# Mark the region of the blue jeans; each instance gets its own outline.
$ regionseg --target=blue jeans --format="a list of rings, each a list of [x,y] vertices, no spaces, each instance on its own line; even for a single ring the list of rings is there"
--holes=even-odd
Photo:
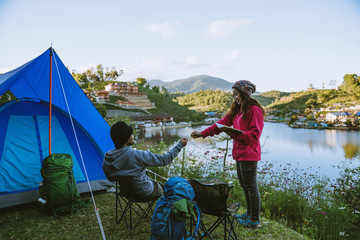
[[[258,161],[237,161],[236,164],[237,173],[240,184],[245,194],[247,209],[247,215],[250,216],[251,220],[257,222],[261,220],[259,218],[260,214],[261,198],[257,185],[257,169]]]

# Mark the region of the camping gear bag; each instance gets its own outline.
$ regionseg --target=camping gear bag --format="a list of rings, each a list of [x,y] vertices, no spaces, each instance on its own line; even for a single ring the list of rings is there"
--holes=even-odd
[[[85,201],[82,200],[78,192],[75,179],[72,171],[73,163],[72,157],[68,154],[52,154],[45,158],[42,164],[41,173],[43,180],[40,184],[39,189],[40,197],[39,202],[43,202],[46,210],[54,215],[71,213],[72,214],[83,207],[85,205]]]
[[[158,200],[152,217],[151,228],[152,233],[149,240],[178,240],[183,239],[184,234],[191,235],[185,239],[195,239],[198,231],[199,230],[200,216],[198,216],[198,223],[193,234],[186,232],[186,218],[191,218],[194,214],[193,210],[194,205],[197,209],[196,203],[192,202],[195,198],[195,193],[191,185],[186,179],[179,177],[172,177],[165,183],[164,190],[164,195]],[[198,212],[200,214],[199,209]]]

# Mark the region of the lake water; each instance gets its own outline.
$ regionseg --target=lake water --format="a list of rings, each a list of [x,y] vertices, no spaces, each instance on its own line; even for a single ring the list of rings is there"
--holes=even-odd
[[[341,170],[337,166],[341,165],[344,166],[359,165],[360,161],[360,132],[356,131],[330,130],[300,129],[294,129],[283,124],[266,122],[264,128],[261,138],[262,150],[262,159],[259,163],[259,168],[273,164],[272,169],[278,171],[289,170],[283,167],[289,168],[289,166],[301,174],[315,174],[321,177],[327,177],[331,180],[335,180],[338,177]],[[138,135],[138,141],[149,140],[154,142],[162,140],[168,145],[173,145],[182,137],[188,137],[190,140],[186,149],[186,153],[191,155],[203,162],[213,165],[212,171],[218,171],[216,166],[222,166],[222,161],[223,151],[218,150],[225,147],[226,141],[216,141],[216,138],[210,137],[203,139],[192,139],[189,134],[193,131],[201,131],[209,126],[200,126],[198,127],[149,129]],[[228,155],[228,162],[233,163],[234,161],[231,156],[231,148]],[[229,145],[232,148],[232,139]]]

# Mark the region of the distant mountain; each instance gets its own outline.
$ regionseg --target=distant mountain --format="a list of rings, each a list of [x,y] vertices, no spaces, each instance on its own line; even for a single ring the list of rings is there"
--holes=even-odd
[[[161,86],[166,83],[165,81],[158,79],[152,79],[154,80],[150,80],[148,81],[151,86]]]
[[[220,78],[213,77],[206,75],[198,75],[200,76],[195,76],[183,79],[175,80],[171,82],[166,82],[158,79],[154,80],[150,80],[148,81],[150,85],[164,86],[170,92],[177,92],[177,91],[186,93],[190,93],[197,92],[201,90],[221,90],[226,92],[230,92],[234,83],[232,83]]]

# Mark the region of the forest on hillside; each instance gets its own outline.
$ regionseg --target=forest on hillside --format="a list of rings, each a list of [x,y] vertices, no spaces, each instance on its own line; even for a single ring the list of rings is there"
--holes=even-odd
[[[353,74],[345,74],[343,83],[336,89],[312,89],[296,92],[287,92],[275,91],[275,90],[253,95],[251,96],[256,99],[267,109],[277,109],[284,113],[294,110],[299,110],[302,112],[309,109],[322,107],[331,106],[337,103],[341,104],[356,105],[360,104],[360,76]],[[232,93],[220,91],[207,90],[205,91],[201,91],[190,94],[180,94],[180,93],[172,95],[174,101],[182,105],[198,111],[210,111],[223,112],[227,110],[232,102]]]

